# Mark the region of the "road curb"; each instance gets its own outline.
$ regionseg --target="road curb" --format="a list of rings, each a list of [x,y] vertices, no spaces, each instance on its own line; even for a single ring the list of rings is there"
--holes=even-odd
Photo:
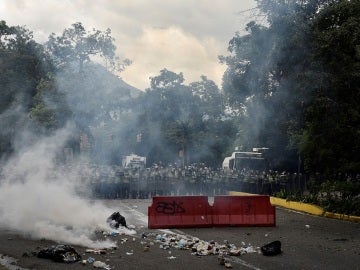
[[[360,217],[358,216],[348,215],[328,212],[326,211],[321,207],[312,204],[293,201],[288,201],[288,200],[270,196],[270,201],[272,205],[285,208],[288,209],[302,212],[318,216],[321,216],[334,219],[343,220],[347,221],[360,223]],[[258,194],[254,194],[242,192],[231,191],[230,190],[229,195],[238,196],[255,196]]]
[[[272,205],[283,207],[289,209],[308,213],[313,215],[322,216],[323,216],[325,212],[324,209],[318,206],[306,203],[292,201],[288,201],[284,199],[279,198],[270,196],[270,201]]]
[[[349,221],[354,222],[360,223],[360,217],[358,216],[349,215],[334,213],[329,212],[325,212],[324,215],[325,217],[337,219]]]

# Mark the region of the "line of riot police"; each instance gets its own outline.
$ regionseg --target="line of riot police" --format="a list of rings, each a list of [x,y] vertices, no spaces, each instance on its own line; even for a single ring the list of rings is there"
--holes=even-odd
[[[119,166],[103,166],[87,164],[77,165],[78,178],[90,188],[92,196],[96,198],[106,198],[110,199],[123,198],[149,198],[156,195],[203,195],[210,196],[227,194],[228,191],[232,190],[260,194],[272,194],[281,190],[288,191],[298,191],[303,192],[306,188],[306,179],[305,175],[299,175],[291,173],[272,171],[240,170],[242,171],[225,171],[221,169],[215,169],[208,167],[204,164],[194,164],[184,167],[180,167],[173,165],[154,165],[148,168],[141,169],[139,168],[125,169]]]

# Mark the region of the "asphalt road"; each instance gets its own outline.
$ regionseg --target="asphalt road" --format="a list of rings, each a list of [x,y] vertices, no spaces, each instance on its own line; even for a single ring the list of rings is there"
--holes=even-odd
[[[227,269],[220,264],[216,255],[200,256],[192,255],[190,250],[182,250],[174,248],[164,250],[156,240],[156,235],[167,233],[181,234],[191,237],[196,237],[205,241],[215,241],[219,243],[226,241],[238,247],[251,247],[256,250],[261,246],[275,240],[282,241],[282,254],[271,257],[265,256],[258,252],[245,254],[240,256],[231,256],[227,258],[233,269],[335,269],[360,269],[360,224],[318,217],[278,208],[276,210],[276,227],[238,227],[177,229],[169,231],[147,230],[147,208],[151,202],[150,200],[111,200],[104,203],[115,207],[126,216],[127,223],[135,226],[136,234],[131,236],[118,235],[113,237],[119,242],[117,250],[110,250],[103,254],[91,254],[85,253],[86,247],[73,246],[85,259],[91,256],[98,260],[110,265],[111,269],[175,269],[204,269],[208,270],[219,269]],[[62,263],[57,263],[31,255],[31,251],[47,247],[56,243],[46,240],[32,240],[28,236],[16,234],[8,230],[0,230],[0,254],[7,255],[17,259],[16,266],[7,264],[7,268],[0,265],[0,269],[17,269],[19,265],[24,269],[95,269],[91,264],[83,265],[79,263],[66,264]],[[147,234],[148,238],[142,238],[143,233]],[[145,248],[147,244],[150,248]]]

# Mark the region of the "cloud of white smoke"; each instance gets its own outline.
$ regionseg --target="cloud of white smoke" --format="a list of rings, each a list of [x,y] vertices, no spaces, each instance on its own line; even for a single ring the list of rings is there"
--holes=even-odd
[[[79,180],[76,173],[71,173],[60,170],[56,165],[56,154],[61,151],[67,138],[71,132],[71,128],[68,127],[57,132],[53,136],[36,140],[31,146],[22,147],[2,168],[0,183],[0,228],[12,230],[36,239],[46,239],[53,240],[59,243],[78,245],[95,248],[103,248],[115,246],[111,240],[101,241],[96,240],[94,236],[95,230],[110,230],[106,218],[115,211],[97,201],[92,202],[76,194],[75,187],[79,188]]]

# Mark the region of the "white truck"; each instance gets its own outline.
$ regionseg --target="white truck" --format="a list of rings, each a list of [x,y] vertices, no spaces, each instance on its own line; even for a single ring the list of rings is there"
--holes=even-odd
[[[231,156],[225,158],[222,164],[222,168],[224,171],[235,170],[249,169],[254,170],[265,170],[268,164],[267,160],[265,159],[262,152],[253,151],[251,152],[246,152],[234,151]]]
[[[122,159],[122,167],[125,168],[138,168],[142,169],[146,168],[146,157],[140,156],[137,155],[132,153],[132,154],[125,156]]]

